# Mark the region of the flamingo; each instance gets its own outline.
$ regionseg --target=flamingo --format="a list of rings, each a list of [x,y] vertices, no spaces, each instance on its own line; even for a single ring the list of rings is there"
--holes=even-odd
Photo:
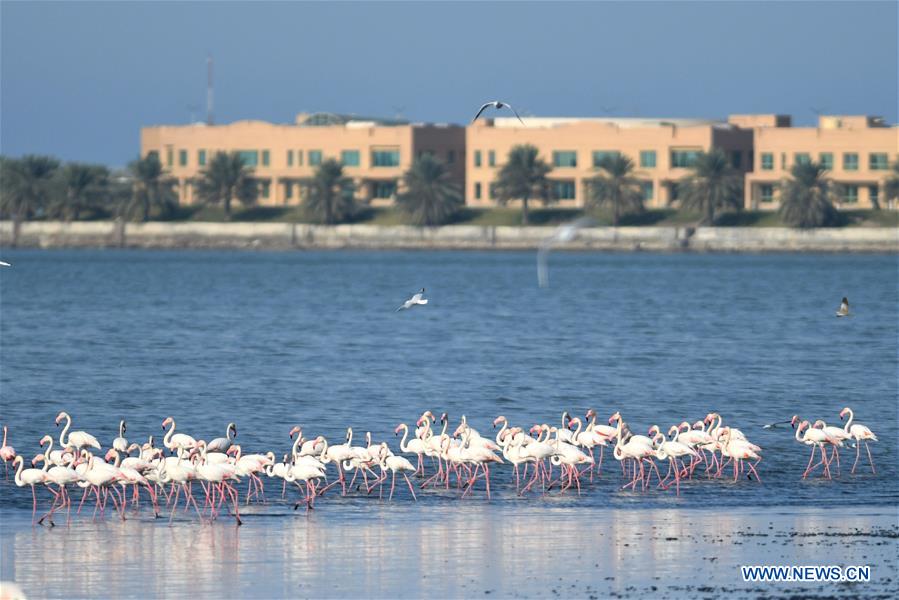
[[[233,442],[232,433],[235,439],[237,436],[237,431],[236,424],[232,422],[227,425],[225,437],[216,438],[207,444],[207,452],[219,452],[224,453],[230,448]]]
[[[66,420],[66,424],[61,433],[59,439],[60,447],[65,448],[73,447],[76,451],[89,447],[92,447],[99,450],[101,447],[98,441],[94,436],[83,431],[75,431],[68,433],[72,420],[68,412],[62,411],[57,416],[55,420],[57,427],[64,418]]]
[[[686,456],[697,458],[698,454],[689,446],[680,442],[675,439],[668,441],[657,425],[653,425],[649,430],[649,434],[657,444],[656,457],[662,460],[668,459],[669,463],[669,470],[665,478],[660,485],[666,488],[670,486],[665,485],[673,470],[675,479],[676,489],[677,496],[679,493],[679,481],[682,468],[677,465],[677,459]],[[675,434],[677,433],[677,427],[674,428]]]
[[[124,437],[126,430],[126,424],[125,420],[120,420],[119,429],[119,436],[113,440],[112,447],[120,453],[127,453],[128,443],[127,439]]]
[[[831,477],[829,470],[829,466],[824,445],[832,440],[825,431],[818,429],[811,428],[802,436],[802,431],[811,424],[807,421],[802,421],[796,429],[795,438],[798,442],[812,446],[812,452],[810,456],[809,462],[802,478],[805,479],[811,471],[820,464],[823,464],[823,473],[829,480]],[[816,448],[821,451],[822,458],[821,462],[811,466]],[[798,415],[794,415],[792,422],[794,424],[799,419]]]
[[[170,423],[171,427],[164,437],[163,445],[171,451],[182,450],[191,450],[197,447],[197,441],[192,437],[183,433],[174,434],[176,425],[173,417],[167,417],[162,424],[163,431]]]
[[[397,472],[401,472],[406,481],[411,493],[413,500],[417,500],[412,484],[408,477],[407,472],[413,472],[417,470],[407,459],[401,456],[394,455],[390,452],[386,443],[382,442],[378,455],[379,463],[383,472],[383,478],[386,479],[386,471],[390,470],[392,474],[392,481],[388,501],[392,500]]]
[[[860,424],[853,424],[854,415],[852,410],[846,406],[840,413],[841,421],[848,412],[849,418],[844,428],[844,432],[848,433],[856,442],[857,457],[851,472],[854,474],[859,458],[860,446],[860,442],[864,443],[868,455],[872,473],[876,473],[868,444],[869,441],[878,441],[877,437],[867,426]]]
[[[35,468],[23,469],[24,458],[18,454],[13,460],[13,467],[17,468],[14,479],[15,483],[18,487],[30,486],[33,497],[33,504],[32,523],[34,523],[37,505],[35,485],[46,483],[47,479],[47,475],[44,470]]]
[[[16,452],[14,447],[10,445],[7,445],[7,426],[3,425],[3,436],[2,445],[0,445],[0,457],[3,461],[7,478],[8,478],[8,463],[16,458]]]
[[[419,473],[420,470],[423,475],[424,470],[423,457],[427,449],[425,442],[418,438],[414,438],[407,443],[407,439],[409,431],[408,425],[404,423],[400,423],[395,429],[395,435],[398,435],[401,430],[403,430],[403,436],[400,442],[400,450],[404,453],[417,455],[417,467],[413,476]]]
[[[460,449],[460,456],[463,462],[471,463],[475,465],[474,473],[469,481],[465,491],[463,497],[472,490],[477,478],[479,469],[483,470],[483,475],[485,479],[486,490],[488,501],[490,498],[489,463],[493,462],[498,463],[503,463],[502,459],[486,448],[482,446],[470,446],[470,442],[472,433],[471,429],[467,429],[465,438]]]
[[[746,443],[745,440],[733,440],[731,428],[725,427],[725,441],[721,451],[723,456],[727,456],[734,461],[734,481],[736,481],[740,472],[742,472],[742,466],[743,460],[749,459],[756,460],[756,464],[762,459],[752,448],[752,444]],[[753,464],[749,463],[749,468],[755,476],[758,481],[761,481]]]

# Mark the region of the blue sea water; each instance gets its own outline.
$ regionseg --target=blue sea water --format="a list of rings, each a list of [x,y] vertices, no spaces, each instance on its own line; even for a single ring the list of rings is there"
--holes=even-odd
[[[555,253],[551,258],[551,288],[538,288],[534,253],[427,252],[53,251],[5,250],[2,257],[14,266],[0,271],[0,422],[10,427],[9,442],[30,457],[43,433],[58,434],[53,418],[60,409],[72,413],[75,428],[90,431],[109,446],[123,417],[133,442],[162,434],[162,419],[173,415],[179,430],[207,440],[223,435],[227,422],[236,421],[244,451],[289,451],[288,429],[301,424],[306,435],[342,440],[349,425],[360,440],[366,431],[395,445],[394,426],[413,422],[425,409],[448,412],[453,428],[463,414],[485,434],[499,413],[517,425],[560,424],[562,410],[579,415],[594,407],[603,419],[619,410],[635,432],[701,418],[715,410],[764,449],[760,483],[688,482],[678,499],[661,490],[635,494],[618,490],[617,465],[606,453],[606,477],[572,502],[588,505],[637,506],[897,504],[897,258],[893,255],[783,255]],[[766,431],[761,425],[799,415],[842,426],[837,413],[848,405],[881,439],[871,447],[878,472],[872,475],[865,459],[854,477],[844,467],[837,481],[800,480],[809,453],[793,439],[789,425]],[[2,506],[30,506],[29,495],[0,480]],[[397,313],[394,308],[423,285],[429,305]],[[842,296],[849,296],[854,317],[840,320],[833,314]],[[509,469],[494,469],[498,483],[507,480]],[[851,464],[855,450],[846,447],[842,464]]]

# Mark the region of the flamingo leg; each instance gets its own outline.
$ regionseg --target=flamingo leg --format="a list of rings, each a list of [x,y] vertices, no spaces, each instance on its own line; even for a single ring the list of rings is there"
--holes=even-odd
[[[872,474],[876,474],[871,453],[870,450],[869,445],[867,441],[865,441],[865,447],[869,458],[869,462],[872,470]]]

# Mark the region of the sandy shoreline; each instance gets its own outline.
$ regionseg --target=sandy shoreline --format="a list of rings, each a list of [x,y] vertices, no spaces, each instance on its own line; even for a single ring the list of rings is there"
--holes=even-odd
[[[165,222],[129,223],[96,221],[92,222],[28,222],[21,224],[15,246],[27,248],[98,248],[113,247],[136,248],[331,249],[353,248],[370,249],[534,250],[556,229],[540,226],[524,227],[455,225],[436,228],[355,224],[331,226],[285,223],[205,223],[199,222],[169,223]],[[572,250],[680,252],[899,252],[899,231],[894,228],[855,228],[800,230],[777,227],[646,227],[601,227],[580,230],[576,238],[557,247]],[[0,220],[0,245],[9,246],[13,244],[13,223]]]
[[[774,507],[759,511],[742,506],[731,509],[590,509],[546,506],[521,508],[475,503],[452,507],[373,504],[348,500],[323,506],[309,516],[273,506],[257,516],[247,512],[246,525],[238,529],[226,520],[203,526],[192,520],[176,521],[173,526],[143,518],[126,521],[77,521],[70,527],[31,529],[28,511],[6,510],[0,514],[2,536],[0,578],[17,581],[32,597],[132,597],[154,595],[349,597],[420,597],[434,593],[441,597],[628,597],[658,594],[664,597],[828,596],[893,597],[898,589],[896,507],[882,506],[823,508]],[[871,565],[870,583],[743,583],[740,565],[834,565]],[[159,573],[174,573],[169,583],[162,582]]]

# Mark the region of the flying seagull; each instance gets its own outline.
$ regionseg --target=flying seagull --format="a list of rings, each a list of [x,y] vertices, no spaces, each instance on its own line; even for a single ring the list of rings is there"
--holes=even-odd
[[[401,306],[397,308],[395,312],[402,310],[410,309],[416,305],[426,305],[429,300],[421,298],[425,292],[425,288],[421,288],[419,292],[415,293],[411,298],[404,302]]]
[[[849,317],[849,305],[847,297],[843,297],[839,310],[835,313],[837,317]]]
[[[484,111],[484,110],[491,106],[498,110],[505,107],[510,109],[515,115],[523,126],[524,122],[515,110],[510,104],[500,101],[492,101],[484,104],[472,120],[473,124]]]
[[[540,287],[548,287],[548,271],[547,260],[548,254],[552,247],[557,244],[570,242],[576,237],[579,229],[595,225],[596,221],[590,217],[582,217],[573,221],[561,225],[555,230],[553,234],[543,239],[540,244],[537,255],[538,283]]]
[[[11,264],[8,263],[3,261],[0,261],[0,266],[9,267],[11,267]]]

